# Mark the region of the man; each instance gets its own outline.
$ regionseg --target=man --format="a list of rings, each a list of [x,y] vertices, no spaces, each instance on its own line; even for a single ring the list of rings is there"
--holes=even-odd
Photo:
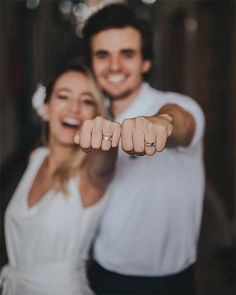
[[[202,203],[204,191],[204,170],[202,156],[202,141],[204,126],[204,116],[199,106],[191,98],[175,93],[166,93],[153,89],[144,80],[151,66],[153,56],[152,51],[150,30],[144,21],[138,19],[126,5],[112,4],[100,10],[89,18],[83,30],[86,57],[100,85],[110,100],[112,114],[115,120],[122,123],[121,139],[123,151],[120,150],[115,177],[107,192],[110,201],[101,223],[97,236],[94,242],[93,253],[94,260],[90,263],[88,273],[92,287],[97,294],[194,294],[194,266],[196,259],[196,251],[202,211]]]

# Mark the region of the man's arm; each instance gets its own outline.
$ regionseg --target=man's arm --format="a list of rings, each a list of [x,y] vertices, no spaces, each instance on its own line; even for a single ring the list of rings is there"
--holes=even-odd
[[[195,121],[192,115],[181,107],[175,104],[165,104],[155,115],[146,117],[140,117],[124,120],[122,124],[121,136],[122,146],[123,150],[129,154],[148,155],[152,155],[158,151],[162,151],[165,147],[188,146],[191,142],[193,138],[195,130]]]
[[[188,146],[191,142],[193,138],[195,130],[195,121],[192,115],[181,107],[175,104],[167,104],[160,109],[156,116],[161,116],[165,118],[171,122],[172,126],[173,126],[171,134],[168,138],[167,143],[167,145],[173,146]]]

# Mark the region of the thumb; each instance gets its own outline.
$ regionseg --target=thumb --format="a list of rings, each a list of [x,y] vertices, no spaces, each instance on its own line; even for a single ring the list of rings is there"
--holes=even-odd
[[[79,141],[80,135],[78,130],[75,134],[73,140],[74,138],[74,143],[78,145],[79,145]]]

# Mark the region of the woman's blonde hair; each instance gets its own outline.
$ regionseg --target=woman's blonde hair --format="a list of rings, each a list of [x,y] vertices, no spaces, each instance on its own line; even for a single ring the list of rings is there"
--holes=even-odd
[[[68,65],[57,73],[49,82],[46,86],[46,95],[44,103],[48,103],[49,102],[56,82],[60,76],[68,72],[72,71],[76,71],[82,74],[88,78],[91,82],[91,88],[90,90],[93,94],[95,99],[96,105],[96,111],[95,116],[99,115],[100,116],[106,117],[106,114],[102,92],[94,77],[92,73],[86,66],[81,63],[76,62]],[[71,177],[78,175],[78,171],[84,164],[86,162],[87,154],[78,148],[70,159],[65,162],[54,172],[52,182],[53,187],[62,192],[66,194],[68,193],[68,182]],[[48,130],[47,132],[47,137],[44,136],[44,145],[48,145]]]

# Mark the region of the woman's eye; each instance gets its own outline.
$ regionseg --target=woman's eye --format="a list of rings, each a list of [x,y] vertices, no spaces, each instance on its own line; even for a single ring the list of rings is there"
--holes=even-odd
[[[86,105],[93,106],[95,105],[95,101],[90,99],[84,99],[80,102]]]
[[[57,96],[58,99],[66,100],[68,97],[67,95],[59,94]]]

